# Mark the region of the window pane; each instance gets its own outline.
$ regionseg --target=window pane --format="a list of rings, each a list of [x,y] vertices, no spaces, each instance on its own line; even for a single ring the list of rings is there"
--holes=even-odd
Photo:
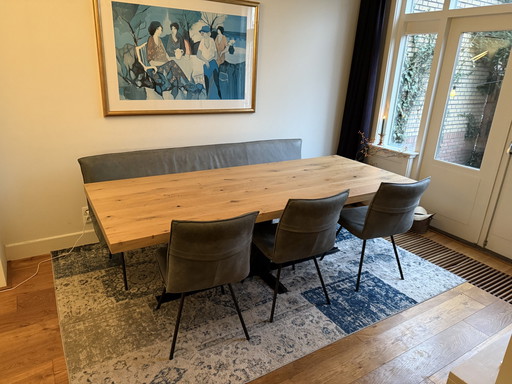
[[[437,146],[435,159],[476,168],[480,168],[492,122],[512,44],[512,31],[498,31],[494,32],[466,32],[461,35],[457,60],[451,83],[451,88]]]
[[[450,9],[467,8],[486,6],[512,3],[512,0],[454,0],[451,2]]]
[[[401,147],[410,151],[414,151],[423,109],[425,94],[429,79],[434,49],[437,36],[436,34],[416,34],[407,36],[405,46],[398,87],[392,109],[391,120],[391,134],[387,141],[388,145],[397,147]]]
[[[444,0],[407,0],[406,13],[416,13],[436,11],[442,10],[443,6]]]

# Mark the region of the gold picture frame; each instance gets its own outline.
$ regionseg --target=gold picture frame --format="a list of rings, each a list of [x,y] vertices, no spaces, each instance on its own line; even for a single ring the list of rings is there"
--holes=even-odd
[[[258,23],[259,2],[236,0],[94,0],[94,5],[104,116],[125,115],[176,114],[247,112],[255,112]]]

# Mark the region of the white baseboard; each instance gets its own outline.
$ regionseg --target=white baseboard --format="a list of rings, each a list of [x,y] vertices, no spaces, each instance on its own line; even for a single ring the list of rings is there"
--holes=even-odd
[[[82,232],[73,233],[23,242],[10,244],[5,244],[5,255],[7,260],[14,260],[49,254],[52,251],[63,249],[70,248],[77,242],[77,246],[81,245],[95,243],[99,241],[95,234],[93,229],[83,231],[83,235],[80,239]]]
[[[5,255],[5,249],[4,245],[0,242],[0,288],[7,286],[7,261]]]

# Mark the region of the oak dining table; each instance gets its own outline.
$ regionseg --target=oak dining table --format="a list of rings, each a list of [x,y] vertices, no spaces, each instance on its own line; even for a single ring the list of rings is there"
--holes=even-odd
[[[279,218],[289,198],[317,198],[329,196],[350,188],[347,204],[368,201],[375,193],[382,182],[410,183],[414,180],[370,165],[335,155],[319,157],[216,169],[91,183],[84,184],[85,192],[111,253],[124,252],[148,246],[167,243],[169,239],[170,224],[172,220],[216,220],[232,217],[253,211],[259,211],[257,223]]]

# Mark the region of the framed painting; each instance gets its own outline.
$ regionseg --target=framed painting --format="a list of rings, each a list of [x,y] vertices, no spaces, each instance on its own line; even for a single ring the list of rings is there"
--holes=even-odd
[[[104,112],[105,116],[120,115],[248,112],[255,112],[255,93],[259,2],[235,0],[94,0],[96,29]]]

